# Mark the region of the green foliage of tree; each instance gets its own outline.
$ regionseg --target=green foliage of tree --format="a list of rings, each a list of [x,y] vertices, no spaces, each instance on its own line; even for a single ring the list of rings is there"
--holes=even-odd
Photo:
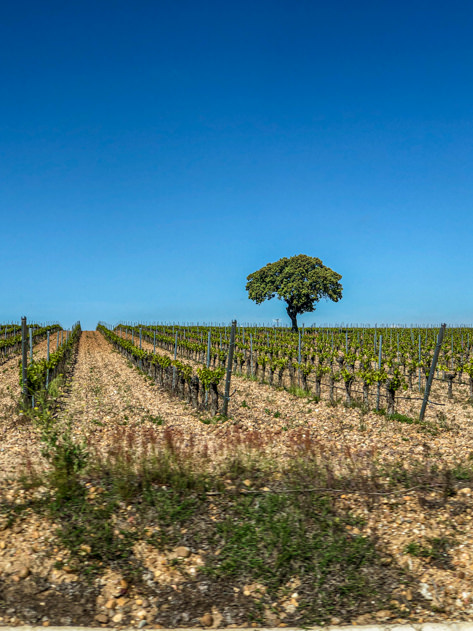
[[[269,263],[258,271],[254,272],[247,277],[246,289],[250,299],[259,304],[276,296],[287,303],[286,311],[291,320],[293,331],[298,331],[297,315],[307,312],[313,312],[316,304],[323,298],[338,302],[342,296],[342,286],[339,282],[342,276],[324,265],[320,259],[301,254],[290,258],[283,258],[273,263]]]

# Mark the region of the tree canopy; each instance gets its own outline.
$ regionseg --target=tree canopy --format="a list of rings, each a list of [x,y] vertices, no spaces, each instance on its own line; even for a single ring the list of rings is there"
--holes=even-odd
[[[247,277],[246,289],[250,299],[259,304],[276,296],[287,303],[286,311],[291,320],[293,330],[298,331],[297,315],[307,312],[314,312],[316,303],[325,298],[337,302],[342,298],[342,286],[339,282],[342,276],[324,265],[320,259],[301,254],[290,258],[283,258],[273,263],[269,263],[259,270],[254,272]]]

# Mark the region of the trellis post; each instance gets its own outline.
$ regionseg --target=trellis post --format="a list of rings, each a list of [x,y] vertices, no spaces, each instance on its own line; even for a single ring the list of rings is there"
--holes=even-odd
[[[230,337],[229,351],[228,356],[226,376],[224,400],[223,404],[222,413],[226,417],[228,413],[228,407],[230,396],[230,389],[233,359],[237,321],[233,319]]]
[[[434,374],[444,335],[446,327],[445,323],[441,325],[441,327],[437,339],[437,343],[435,348],[432,363],[429,372],[429,374],[425,390],[423,402],[419,418],[420,421],[422,421],[424,417],[432,383]]]

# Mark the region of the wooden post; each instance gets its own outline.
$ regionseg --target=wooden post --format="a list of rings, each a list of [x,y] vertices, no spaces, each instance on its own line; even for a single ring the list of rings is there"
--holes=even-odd
[[[26,408],[28,401],[27,374],[27,339],[28,335],[27,326],[27,321],[26,317],[22,317],[21,321],[22,343],[22,389],[23,401]]]
[[[139,333],[139,347],[141,351],[142,349],[142,329],[140,326]],[[143,365],[141,357],[140,356],[139,367],[141,370]]]
[[[211,332],[209,329],[208,334],[207,353],[207,362],[206,364],[208,369],[210,367],[211,349]]]
[[[232,325],[230,337],[230,341],[227,365],[224,399],[222,413],[226,417],[228,414],[228,407],[230,395],[230,389],[232,369],[235,340],[236,328],[237,324],[236,320],[232,320]]]
[[[419,342],[418,351],[419,362],[418,379],[419,383],[418,384],[419,392],[421,392],[421,365],[420,367],[421,359],[421,337],[419,333],[418,344]]]
[[[382,334],[380,334],[379,339],[379,349],[378,366],[378,370],[381,370],[382,354]],[[380,381],[378,381],[377,384],[377,394],[376,407],[376,411],[379,411],[380,401]]]
[[[250,376],[253,377],[254,370],[253,367],[254,366],[253,361],[253,337],[251,331],[250,334]]]
[[[47,361],[49,364],[50,356],[50,333],[48,330],[47,335]],[[47,369],[46,380],[46,389],[48,389],[49,383],[49,368]]]
[[[177,375],[177,369],[175,365],[173,366],[172,375],[172,391],[174,392],[176,387]],[[177,330],[175,334],[174,353],[174,360],[178,359],[177,358],[177,346],[178,334]]]
[[[298,365],[298,387],[300,387],[301,383],[301,373],[300,369],[301,359],[301,332],[299,329],[298,334]]]
[[[429,370],[429,374],[427,382],[425,389],[424,398],[419,418],[420,421],[422,421],[424,417],[429,396],[432,382],[442,343],[445,331],[446,323],[442,324],[439,332],[432,362],[431,366]]]

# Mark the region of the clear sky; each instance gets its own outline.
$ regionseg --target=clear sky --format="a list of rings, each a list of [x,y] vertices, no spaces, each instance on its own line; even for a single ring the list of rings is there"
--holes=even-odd
[[[283,303],[276,299],[257,307],[245,292],[246,276],[269,262],[301,253],[317,257],[343,276],[343,298],[339,303],[323,302],[301,322],[398,323],[473,323],[472,256],[473,218],[473,5],[472,1],[260,0],[84,0],[80,2],[4,0],[0,8],[0,320],[59,320],[65,327],[80,319],[84,328],[95,328],[97,321],[227,321],[269,322],[278,317],[289,323]]]

